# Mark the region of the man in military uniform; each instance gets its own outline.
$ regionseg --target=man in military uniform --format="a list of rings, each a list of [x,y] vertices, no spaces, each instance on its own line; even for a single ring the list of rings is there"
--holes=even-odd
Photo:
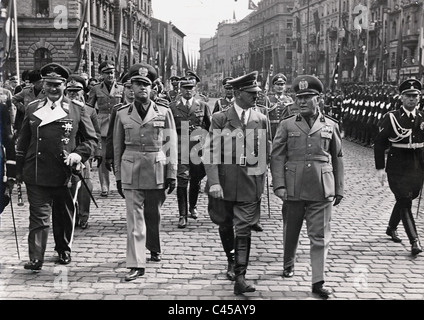
[[[270,105],[269,104],[268,110],[269,118],[271,126],[271,133],[272,139],[275,135],[277,126],[280,121],[292,113],[290,109],[293,101],[289,96],[285,95],[285,87],[287,79],[285,75],[281,73],[277,73],[272,79],[271,83],[272,83],[273,90],[268,96],[269,101]]]
[[[312,270],[312,292],[327,299],[331,292],[323,287],[325,262],[331,237],[330,228],[332,205],[338,205],[343,197],[343,175],[342,142],[338,124],[330,118],[323,115],[319,109],[319,95],[323,90],[323,86],[320,80],[314,76],[304,75],[296,78],[293,82],[293,86],[300,111],[299,115],[294,115],[281,121],[273,142],[271,158],[271,171],[273,179],[273,188],[276,195],[283,200],[287,211],[283,214],[284,236],[284,277],[292,277],[294,273],[294,265],[299,236],[304,219],[306,219],[307,230],[310,241],[310,251]]]
[[[131,271],[125,276],[125,281],[132,281],[144,274],[146,263],[146,233],[156,233],[156,237],[159,241],[160,209],[166,198],[165,189],[168,189],[168,195],[174,190],[177,171],[177,138],[174,120],[170,109],[159,105],[150,100],[150,94],[152,83],[158,77],[154,67],[144,63],[132,65],[128,71],[135,97],[135,102],[124,105],[117,111],[113,135],[114,161],[115,171],[118,188],[125,198],[127,213],[127,243],[126,266]],[[147,210],[147,198],[151,206],[156,206]],[[157,254],[160,254],[160,247],[155,249]]]
[[[213,113],[226,110],[234,104],[234,94],[232,86],[228,83],[228,81],[234,79],[231,77],[227,77],[223,79],[222,84],[224,88],[225,92],[225,96],[224,97],[217,100],[214,106]]]
[[[167,92],[167,99],[169,102],[173,102],[174,101],[179,97],[180,97],[179,88],[179,83],[180,77],[176,76],[171,76],[169,80],[171,84],[172,88],[172,89]]]
[[[95,157],[101,155],[101,144],[99,143],[95,149],[94,154],[85,162],[80,175],[84,180],[87,187],[83,186],[78,175],[74,174],[71,179],[72,185],[71,189],[72,189],[73,198],[75,199],[75,194],[77,195],[76,210],[77,211],[75,225],[85,229],[88,227],[88,222],[90,215],[91,194],[93,189],[93,185],[91,179],[91,165],[90,160],[93,156]],[[84,96],[86,87],[86,80],[81,76],[74,74],[67,78],[65,94],[70,100],[78,100],[85,104]],[[85,111],[89,116],[95,129],[98,141],[101,140],[99,123],[98,125],[97,113],[95,109],[85,105]],[[79,139],[78,143],[82,142]]]
[[[261,197],[264,190],[265,176],[270,148],[270,142],[268,132],[268,122],[266,116],[254,109],[258,93],[261,89],[257,85],[257,79],[258,71],[228,81],[234,87],[235,99],[234,105],[224,111],[213,114],[211,127],[205,145],[204,158],[207,175],[207,184],[206,189],[209,194],[209,214],[213,222],[219,225],[219,232],[222,244],[228,260],[227,278],[235,280],[234,293],[239,294],[256,291],[254,287],[246,282],[245,277],[249,261],[252,228],[259,221]]]
[[[209,129],[211,116],[209,106],[204,102],[194,98],[197,80],[192,77],[186,78],[184,77],[180,79],[180,90],[182,95],[180,99],[171,103],[170,107],[174,116],[176,126],[178,135],[178,160],[177,193],[179,216],[178,228],[185,228],[187,224],[188,211],[190,213],[190,217],[194,219],[198,218],[197,203],[201,182],[206,175],[202,161],[192,161],[194,158],[199,159],[199,154],[202,150],[203,136],[200,131]],[[189,194],[187,202],[187,190],[189,186]]]
[[[201,82],[201,80],[196,73],[195,73],[191,70],[186,70],[184,79],[185,78],[187,80],[195,81],[196,90],[195,94],[198,93],[199,96],[201,101],[207,102],[209,101],[209,97],[199,92],[197,92],[197,85]]]
[[[13,97],[11,91],[5,88],[0,87],[0,104],[3,104],[7,111],[9,115],[9,119],[8,123],[9,123],[13,126],[14,120],[15,122],[16,113],[13,109],[12,101]]]
[[[121,101],[124,89],[122,84],[117,83],[115,79],[115,68],[114,64],[104,60],[99,67],[99,72],[104,80],[100,84],[93,87],[90,91],[87,103],[88,105],[97,109],[98,113],[98,118],[101,131],[102,145],[106,145],[106,139],[110,121],[110,117],[113,107]],[[101,196],[106,197],[108,196],[110,183],[109,172],[105,166],[105,154],[106,148],[102,148],[102,158],[98,160],[100,162],[100,166],[98,162],[98,171],[101,188]]]
[[[17,108],[14,126],[15,134],[17,136],[21,127],[26,108],[29,103],[37,99],[42,99],[45,97],[45,93],[43,89],[43,82],[41,78],[40,70],[31,70],[28,76],[31,85],[24,87],[22,91],[12,97],[12,102]]]
[[[98,141],[94,127],[91,120],[85,110],[84,104],[76,100],[70,100],[63,96],[65,82],[69,75],[66,67],[52,63],[41,68],[41,75],[44,81],[43,88],[47,96],[40,100],[36,100],[29,104],[26,110],[16,149],[17,171],[17,182],[25,181],[30,209],[30,217],[28,241],[29,255],[30,260],[23,268],[31,270],[40,270],[43,264],[50,223],[50,215],[52,214],[53,233],[55,242],[55,250],[59,255],[59,263],[66,264],[71,263],[71,251],[74,229],[75,207],[71,192],[68,186],[73,170],[80,170],[81,164],[89,159]],[[77,136],[81,137],[81,142],[77,143]]]
[[[417,109],[421,93],[422,86],[421,82],[415,79],[406,79],[399,87],[402,104],[402,108],[387,113],[381,121],[378,135],[375,139],[374,152],[378,179],[383,186],[387,176],[389,186],[395,197],[396,202],[391,215],[386,233],[395,242],[401,242],[396,230],[401,220],[411,245],[411,252],[414,256],[422,251],[416,227],[411,208],[413,200],[417,198],[423,185],[424,175],[424,162],[423,158],[424,142],[424,113]],[[389,147],[387,159],[385,164],[385,151]]]

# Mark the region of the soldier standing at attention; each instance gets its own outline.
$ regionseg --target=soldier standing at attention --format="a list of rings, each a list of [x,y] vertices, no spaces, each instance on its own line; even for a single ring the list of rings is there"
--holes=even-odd
[[[67,69],[59,64],[51,63],[41,68],[41,75],[44,81],[43,89],[46,93],[46,97],[40,100],[36,100],[29,104],[26,110],[17,144],[16,158],[17,170],[16,179],[18,183],[24,181],[26,186],[30,210],[28,245],[30,261],[23,268],[31,270],[38,270],[42,269],[50,224],[50,215],[52,215],[52,221],[55,249],[59,256],[59,263],[68,265],[71,261],[71,249],[73,237],[76,210],[72,195],[68,185],[73,170],[79,170],[81,166],[93,153],[98,141],[92,121],[86,112],[84,104],[76,100],[70,100],[63,95],[66,80],[69,76]],[[78,144],[77,135],[83,140]]]
[[[156,238],[159,239],[160,209],[166,198],[165,189],[169,194],[174,190],[177,171],[177,137],[174,120],[170,109],[155,103],[150,98],[152,82],[158,77],[154,67],[144,63],[132,65],[128,72],[135,98],[134,102],[124,105],[117,110],[113,134],[114,164],[118,190],[125,198],[127,214],[127,240],[126,267],[130,270],[124,279],[128,282],[144,275],[146,262],[146,233],[156,233]],[[145,210],[147,198],[150,202],[150,206],[155,206],[156,210],[151,209]]]
[[[323,86],[320,80],[314,76],[304,75],[296,78],[293,83],[293,87],[296,94],[296,103],[299,107],[300,113],[287,118],[280,122],[273,142],[271,158],[271,171],[273,179],[273,188],[276,195],[283,200],[286,210],[283,214],[284,271],[282,276],[291,278],[294,274],[294,265],[299,235],[305,218],[307,231],[310,242],[310,253],[312,269],[312,292],[326,299],[332,293],[323,287],[324,281],[324,269],[331,237],[330,223],[333,201],[335,206],[339,204],[343,196],[344,171],[342,153],[342,141],[337,122],[322,114],[319,108],[319,95],[323,90]]]
[[[268,112],[271,128],[271,137],[274,138],[278,124],[282,119],[292,114],[290,107],[293,103],[292,98],[284,94],[285,92],[285,87],[287,79],[284,74],[278,73],[273,77],[271,82],[273,87],[273,92],[268,95],[270,105],[268,108]]]
[[[402,106],[398,109],[387,113],[383,118],[379,126],[379,132],[375,138],[374,151],[378,180],[383,185],[387,176],[389,186],[396,200],[387,228],[386,233],[395,242],[402,242],[397,233],[397,226],[401,220],[411,245],[411,252],[414,256],[422,251],[415,223],[411,209],[412,201],[417,198],[423,185],[424,171],[423,151],[424,147],[424,113],[418,110],[418,105],[421,93],[422,86],[421,82],[415,79],[408,79],[401,83],[399,90],[401,96]],[[389,147],[387,159],[385,164],[385,151]]]
[[[110,121],[110,117],[113,107],[121,101],[124,89],[122,84],[118,84],[115,79],[115,65],[107,61],[103,61],[99,66],[98,70],[104,80],[99,84],[93,87],[90,91],[89,96],[87,101],[87,105],[97,109],[98,115],[98,120],[100,127],[102,140],[101,142],[102,146],[106,146],[106,139]],[[109,192],[110,184],[109,172],[105,166],[106,148],[102,148],[102,156],[97,158],[98,171],[101,188],[101,196],[107,197]]]
[[[182,95],[180,99],[171,103],[170,108],[174,117],[178,135],[178,165],[177,188],[177,197],[179,212],[179,217],[178,228],[185,228],[187,224],[188,211],[190,213],[190,217],[194,219],[198,218],[197,202],[202,180],[206,175],[203,163],[199,162],[193,161],[192,152],[196,159],[200,159],[199,154],[202,151],[203,135],[199,134],[195,134],[195,131],[209,130],[211,116],[209,106],[204,102],[194,98],[197,81],[194,77],[184,78],[180,78],[180,90]],[[187,200],[187,188],[189,194]]]
[[[179,82],[180,78],[177,76],[171,76],[169,80],[171,83],[172,89],[167,92],[166,95],[166,99],[170,102],[172,102],[176,100],[180,97],[179,86]]]
[[[228,83],[228,81],[233,79],[232,77],[228,77],[223,79],[222,83],[225,91],[225,95],[224,97],[217,100],[214,106],[213,113],[226,110],[234,104],[234,94],[232,86]]]

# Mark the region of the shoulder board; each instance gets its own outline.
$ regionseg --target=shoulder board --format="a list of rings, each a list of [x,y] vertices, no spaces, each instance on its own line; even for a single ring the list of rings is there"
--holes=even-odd
[[[72,102],[73,103],[81,107],[84,107],[85,104],[84,103],[80,101],[75,99],[76,100],[71,100]]]
[[[327,115],[323,115],[326,116],[324,117],[331,120],[336,123],[339,123],[339,121],[334,118],[331,117]]]
[[[293,115],[289,115],[283,118],[282,120],[290,119],[291,118],[297,116],[297,114],[291,114]]]
[[[33,101],[28,104],[28,106],[35,104],[41,101],[41,99],[37,99]]]
[[[170,104],[168,100],[161,98],[157,98],[154,102],[158,105],[168,108],[169,108],[169,106]]]
[[[117,109],[117,111],[119,111],[127,108],[132,104],[126,104],[122,106]]]
[[[124,104],[121,102],[119,103],[114,105],[112,109],[118,109]]]

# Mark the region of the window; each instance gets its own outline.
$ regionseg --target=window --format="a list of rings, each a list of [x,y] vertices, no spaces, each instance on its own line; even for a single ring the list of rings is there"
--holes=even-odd
[[[35,3],[35,13],[36,17],[49,17],[49,1],[47,0],[36,0]]]
[[[40,69],[45,65],[52,62],[52,59],[51,54],[49,50],[45,48],[38,48],[34,53],[34,69]]]

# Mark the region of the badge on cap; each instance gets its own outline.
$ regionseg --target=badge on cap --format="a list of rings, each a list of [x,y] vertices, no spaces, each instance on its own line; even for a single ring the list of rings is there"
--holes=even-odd
[[[144,77],[147,77],[148,73],[148,69],[145,67],[141,67],[142,68],[139,68],[138,72],[140,73],[138,74]]]
[[[309,85],[308,81],[304,80],[301,80],[299,83],[299,88],[300,90],[304,90],[308,88],[309,86]]]
[[[410,89],[416,89],[415,85],[414,87],[415,81],[409,81],[410,85],[411,85]]]

